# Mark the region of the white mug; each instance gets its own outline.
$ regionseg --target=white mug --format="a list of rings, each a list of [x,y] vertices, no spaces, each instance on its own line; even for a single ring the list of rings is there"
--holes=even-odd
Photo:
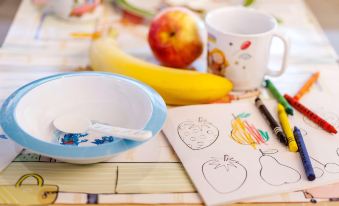
[[[265,75],[274,76],[279,76],[285,71],[289,49],[289,43],[287,39],[276,32],[277,22],[274,17],[253,9],[233,7],[216,9],[208,13],[205,18],[208,34],[208,71],[212,73],[226,77],[232,82],[235,90],[251,90],[260,87]],[[280,70],[274,70],[267,68],[271,44],[273,36],[281,39],[284,45],[284,50],[282,64]]]

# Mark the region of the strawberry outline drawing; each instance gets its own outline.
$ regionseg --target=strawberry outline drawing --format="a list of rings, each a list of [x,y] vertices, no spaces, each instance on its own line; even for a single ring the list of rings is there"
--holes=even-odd
[[[194,121],[191,120],[185,121],[179,124],[177,128],[177,131],[180,138],[185,144],[187,146],[191,149],[194,150],[200,150],[210,146],[217,140],[219,136],[219,132],[218,128],[211,123],[209,122],[205,119],[201,117]]]

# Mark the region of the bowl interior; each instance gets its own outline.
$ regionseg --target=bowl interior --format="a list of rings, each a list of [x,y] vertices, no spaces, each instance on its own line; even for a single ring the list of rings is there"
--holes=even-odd
[[[91,120],[109,124],[115,126],[136,129],[143,129],[152,115],[152,106],[151,99],[145,91],[136,85],[126,80],[107,75],[97,76],[99,75],[87,76],[66,76],[49,81],[34,88],[22,97],[18,103],[15,112],[15,117],[18,124],[25,132],[34,137],[41,140],[55,143],[55,129],[52,122],[58,117],[65,114],[79,114],[87,117]]]

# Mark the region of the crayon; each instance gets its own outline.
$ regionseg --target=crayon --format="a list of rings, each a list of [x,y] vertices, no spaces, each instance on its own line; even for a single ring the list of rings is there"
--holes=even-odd
[[[77,38],[87,38],[96,39],[102,36],[101,32],[97,32],[99,31],[91,33],[81,32],[76,32],[69,34],[72,36],[70,37]]]
[[[289,150],[292,152],[296,152],[298,151],[298,147],[296,142],[295,139],[292,129],[289,122],[288,117],[283,106],[280,104],[278,104],[278,114],[280,122],[280,123],[285,134],[287,138],[288,142]]]
[[[312,85],[316,82],[320,75],[320,72],[317,72],[313,74],[300,89],[294,97],[297,101],[298,100],[305,94],[309,91]]]
[[[255,100],[255,104],[258,109],[259,109],[261,114],[262,114],[269,124],[270,127],[275,135],[279,138],[280,142],[286,145],[288,145],[288,142],[286,137],[282,131],[282,129],[281,128],[273,117],[268,110],[259,97],[258,96]]]
[[[265,79],[265,87],[268,88],[268,89],[277,100],[278,102],[284,106],[285,110],[288,114],[293,115],[293,110],[291,106],[286,100],[280,93],[271,81],[267,79],[266,81]]]
[[[318,125],[326,131],[330,133],[337,133],[337,131],[332,125],[316,114],[306,107],[296,100],[290,96],[286,94],[284,96],[287,100],[293,107],[304,115],[309,119]]]
[[[244,93],[238,94],[230,94],[226,96],[221,98],[221,99],[211,102],[212,103],[230,103],[237,100],[247,99],[256,97],[260,95],[261,91],[259,90],[255,90],[253,91],[249,91]]]
[[[294,134],[299,150],[300,155],[304,168],[307,178],[309,181],[313,181],[316,178],[315,175],[311,162],[310,158],[307,151],[306,146],[303,139],[302,135],[300,131],[297,127],[294,127]]]

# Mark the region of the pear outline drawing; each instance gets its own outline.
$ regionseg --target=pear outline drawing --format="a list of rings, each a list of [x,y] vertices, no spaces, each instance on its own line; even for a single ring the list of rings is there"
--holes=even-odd
[[[313,167],[314,172],[317,179],[322,177],[324,174],[325,173],[324,170],[318,167]]]
[[[321,175],[318,177],[316,173],[316,178],[319,178],[323,176],[325,172],[325,171],[329,173],[339,173],[339,164],[338,164],[334,162],[324,163],[319,160],[314,158],[315,157],[310,156],[310,159],[314,162],[322,166],[323,168],[324,169],[317,167],[313,167],[313,168],[315,171],[316,172],[316,169],[321,171]],[[304,134],[301,135],[306,136],[308,135],[308,134],[306,130],[301,128],[299,129],[302,131],[304,131]],[[339,158],[339,146],[336,150],[336,153]],[[333,166],[336,170],[335,171],[331,170],[331,165],[333,170]]]
[[[259,158],[259,163],[261,167],[259,173],[260,176],[263,181],[272,186],[280,186],[286,184],[290,184],[299,182],[301,179],[301,175],[299,171],[287,165],[281,163],[274,157],[271,155],[278,153],[278,149],[266,150],[265,152],[260,149],[259,150],[261,154]],[[277,178],[281,178],[282,176],[275,174],[273,174],[270,178],[270,173],[264,172],[263,162],[263,158],[267,159],[266,161],[272,161],[276,162],[272,165],[277,164],[290,170],[290,172],[294,173],[296,176],[295,180],[291,178],[295,178],[292,175],[288,174],[285,179],[281,179],[281,183],[279,182],[275,182],[273,181]],[[271,165],[270,168],[272,168]]]
[[[315,162],[319,164],[323,167],[326,172],[334,174],[332,173],[339,173],[339,164],[338,164],[334,162],[324,163],[318,160],[311,156],[309,157]],[[334,166],[334,170],[330,170],[333,169]],[[337,150],[338,152],[338,149]]]

